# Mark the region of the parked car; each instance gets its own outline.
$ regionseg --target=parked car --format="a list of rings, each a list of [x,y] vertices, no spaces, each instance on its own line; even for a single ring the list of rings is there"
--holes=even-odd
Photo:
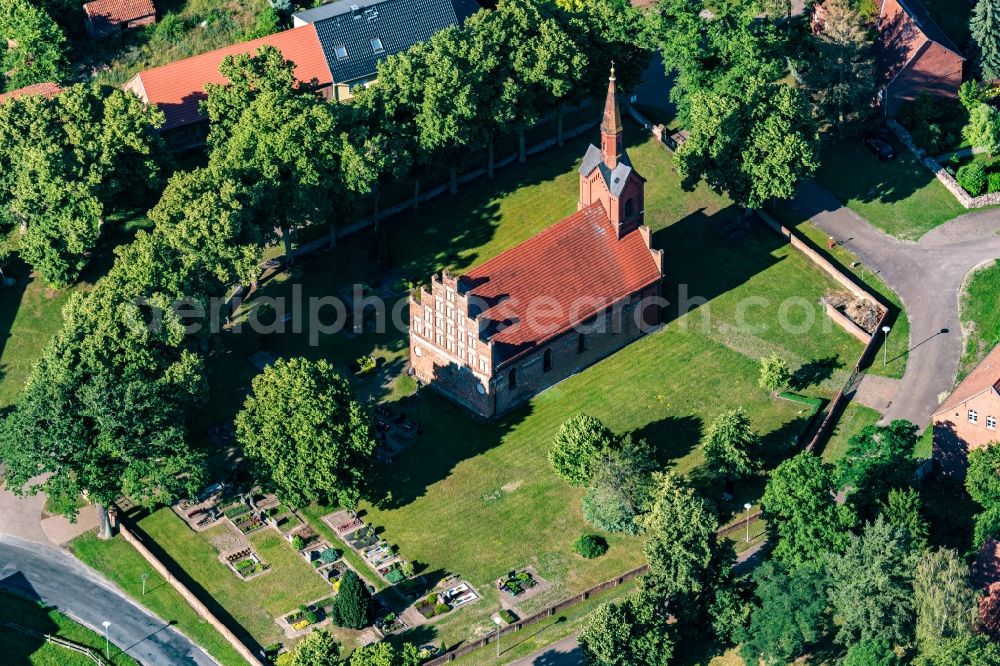
[[[863,139],[864,143],[879,160],[882,161],[893,159],[896,155],[894,147],[887,141],[876,133],[869,133],[864,135]]]

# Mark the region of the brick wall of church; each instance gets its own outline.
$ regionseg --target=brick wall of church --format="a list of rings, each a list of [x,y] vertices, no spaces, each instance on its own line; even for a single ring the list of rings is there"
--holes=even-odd
[[[525,402],[543,390],[582,370],[643,336],[660,322],[659,308],[650,308],[637,319],[639,299],[660,293],[657,284],[625,303],[604,312],[590,327],[594,332],[583,333],[585,347],[580,351],[580,333],[572,330],[556,338],[510,366],[505,366],[498,370],[491,382],[491,389],[495,396],[496,413],[502,413]],[[547,369],[545,361],[546,352],[550,352],[551,366]],[[511,370],[515,373],[515,388],[510,387]]]

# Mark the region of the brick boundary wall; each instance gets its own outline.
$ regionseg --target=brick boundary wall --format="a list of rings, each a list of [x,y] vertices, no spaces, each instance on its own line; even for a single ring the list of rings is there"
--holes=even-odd
[[[953,176],[947,172],[937,159],[925,155],[925,151],[917,147],[910,133],[895,120],[889,118],[888,125],[896,136],[917,158],[919,162],[932,172],[936,177],[967,210],[1000,204],[1000,192],[990,193],[976,197],[972,196],[962,188]]]
[[[831,261],[822,256],[809,242],[796,231],[786,227],[764,210],[757,210],[758,215],[768,226],[787,240],[791,246],[800,251],[812,262],[848,289],[858,298],[869,300],[883,306],[883,312],[875,328],[877,333],[894,313],[894,308],[877,294],[869,291],[858,284]],[[830,402],[822,421],[813,438],[805,448],[811,452],[817,452],[831,435],[843,411],[850,402],[860,380],[862,370],[870,360],[881,341],[880,336],[870,335],[849,379]]]
[[[224,624],[184,585],[174,577],[168,568],[143,544],[141,539],[131,532],[122,517],[122,512],[118,512],[118,528],[125,541],[134,547],[139,554],[146,560],[155,571],[165,578],[167,582],[171,585],[200,617],[213,626],[231,645],[235,651],[253,666],[265,666],[265,663]]]

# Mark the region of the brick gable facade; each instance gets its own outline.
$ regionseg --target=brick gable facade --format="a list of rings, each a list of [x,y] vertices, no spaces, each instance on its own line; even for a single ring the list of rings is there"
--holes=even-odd
[[[643,179],[632,167],[622,143],[622,129],[612,72],[602,125],[602,147],[590,146],[580,169],[579,211],[460,277],[444,272],[410,298],[410,363],[417,380],[432,386],[464,406],[487,418],[504,412],[644,335],[660,323],[659,293],[662,276],[662,251],[651,248],[651,231],[643,225]]]

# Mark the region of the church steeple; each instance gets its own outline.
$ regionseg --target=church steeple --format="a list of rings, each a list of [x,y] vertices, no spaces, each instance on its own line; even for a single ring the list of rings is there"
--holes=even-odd
[[[613,61],[612,63],[609,84],[601,128],[602,138],[601,150],[604,164],[610,169],[614,169],[618,164],[622,156],[622,135],[623,129],[616,94],[616,80]]]

